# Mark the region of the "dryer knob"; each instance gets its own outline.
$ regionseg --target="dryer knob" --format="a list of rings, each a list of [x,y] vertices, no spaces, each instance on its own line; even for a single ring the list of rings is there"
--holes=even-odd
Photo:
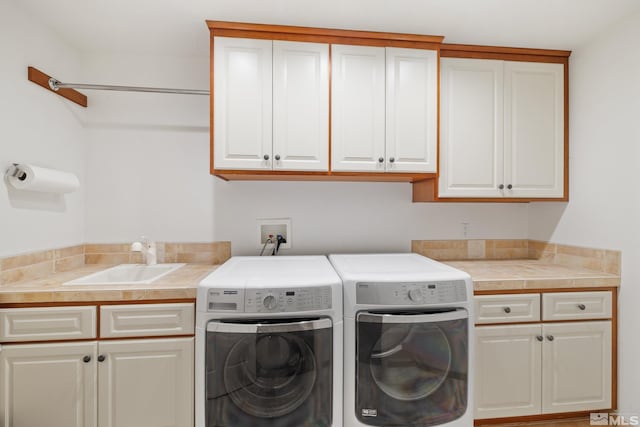
[[[267,295],[263,300],[263,306],[269,310],[274,310],[277,306],[277,301],[275,296],[273,295]]]
[[[423,300],[423,295],[421,290],[416,288],[409,290],[408,295],[410,300],[414,302],[422,302]]]

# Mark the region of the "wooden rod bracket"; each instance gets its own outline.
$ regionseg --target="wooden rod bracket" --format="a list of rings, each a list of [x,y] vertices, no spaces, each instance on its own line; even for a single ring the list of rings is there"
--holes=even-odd
[[[52,77],[33,67],[29,66],[28,69],[28,80],[46,89],[47,90],[65,98],[83,107],[87,107],[88,103],[87,96],[73,89],[67,88],[61,88],[57,90],[53,90],[50,86],[49,81]]]

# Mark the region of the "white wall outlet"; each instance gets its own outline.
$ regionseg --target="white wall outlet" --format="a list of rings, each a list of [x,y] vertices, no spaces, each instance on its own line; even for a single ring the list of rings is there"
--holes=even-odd
[[[291,218],[257,218],[257,223],[258,249],[262,249],[262,248],[269,238],[270,234],[274,237],[272,239],[275,244],[277,235],[281,235],[286,239],[286,243],[281,244],[280,249],[290,249],[292,246],[292,241]]]
[[[467,238],[469,237],[471,227],[471,223],[467,221],[468,222],[461,222],[461,231],[462,237],[466,239]]]

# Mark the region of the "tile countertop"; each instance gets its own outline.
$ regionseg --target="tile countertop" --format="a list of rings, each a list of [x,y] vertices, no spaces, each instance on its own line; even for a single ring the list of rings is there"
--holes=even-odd
[[[8,284],[0,286],[0,304],[78,302],[159,300],[168,299],[195,299],[197,285],[205,276],[216,269],[219,265],[188,264],[150,284],[124,285],[63,285],[65,282],[109,268],[114,265],[88,265],[65,272],[51,274],[43,278]]]
[[[474,283],[475,292],[510,290],[570,289],[575,288],[618,287],[620,283],[620,276],[587,269],[556,264],[535,260],[528,260],[486,260],[450,261],[444,262],[453,267],[464,271],[471,275]]]

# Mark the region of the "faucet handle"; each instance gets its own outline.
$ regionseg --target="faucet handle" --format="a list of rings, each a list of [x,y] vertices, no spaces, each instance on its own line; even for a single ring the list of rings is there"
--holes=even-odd
[[[136,241],[131,244],[130,250],[133,252],[142,252],[143,248],[143,244],[139,241]]]

